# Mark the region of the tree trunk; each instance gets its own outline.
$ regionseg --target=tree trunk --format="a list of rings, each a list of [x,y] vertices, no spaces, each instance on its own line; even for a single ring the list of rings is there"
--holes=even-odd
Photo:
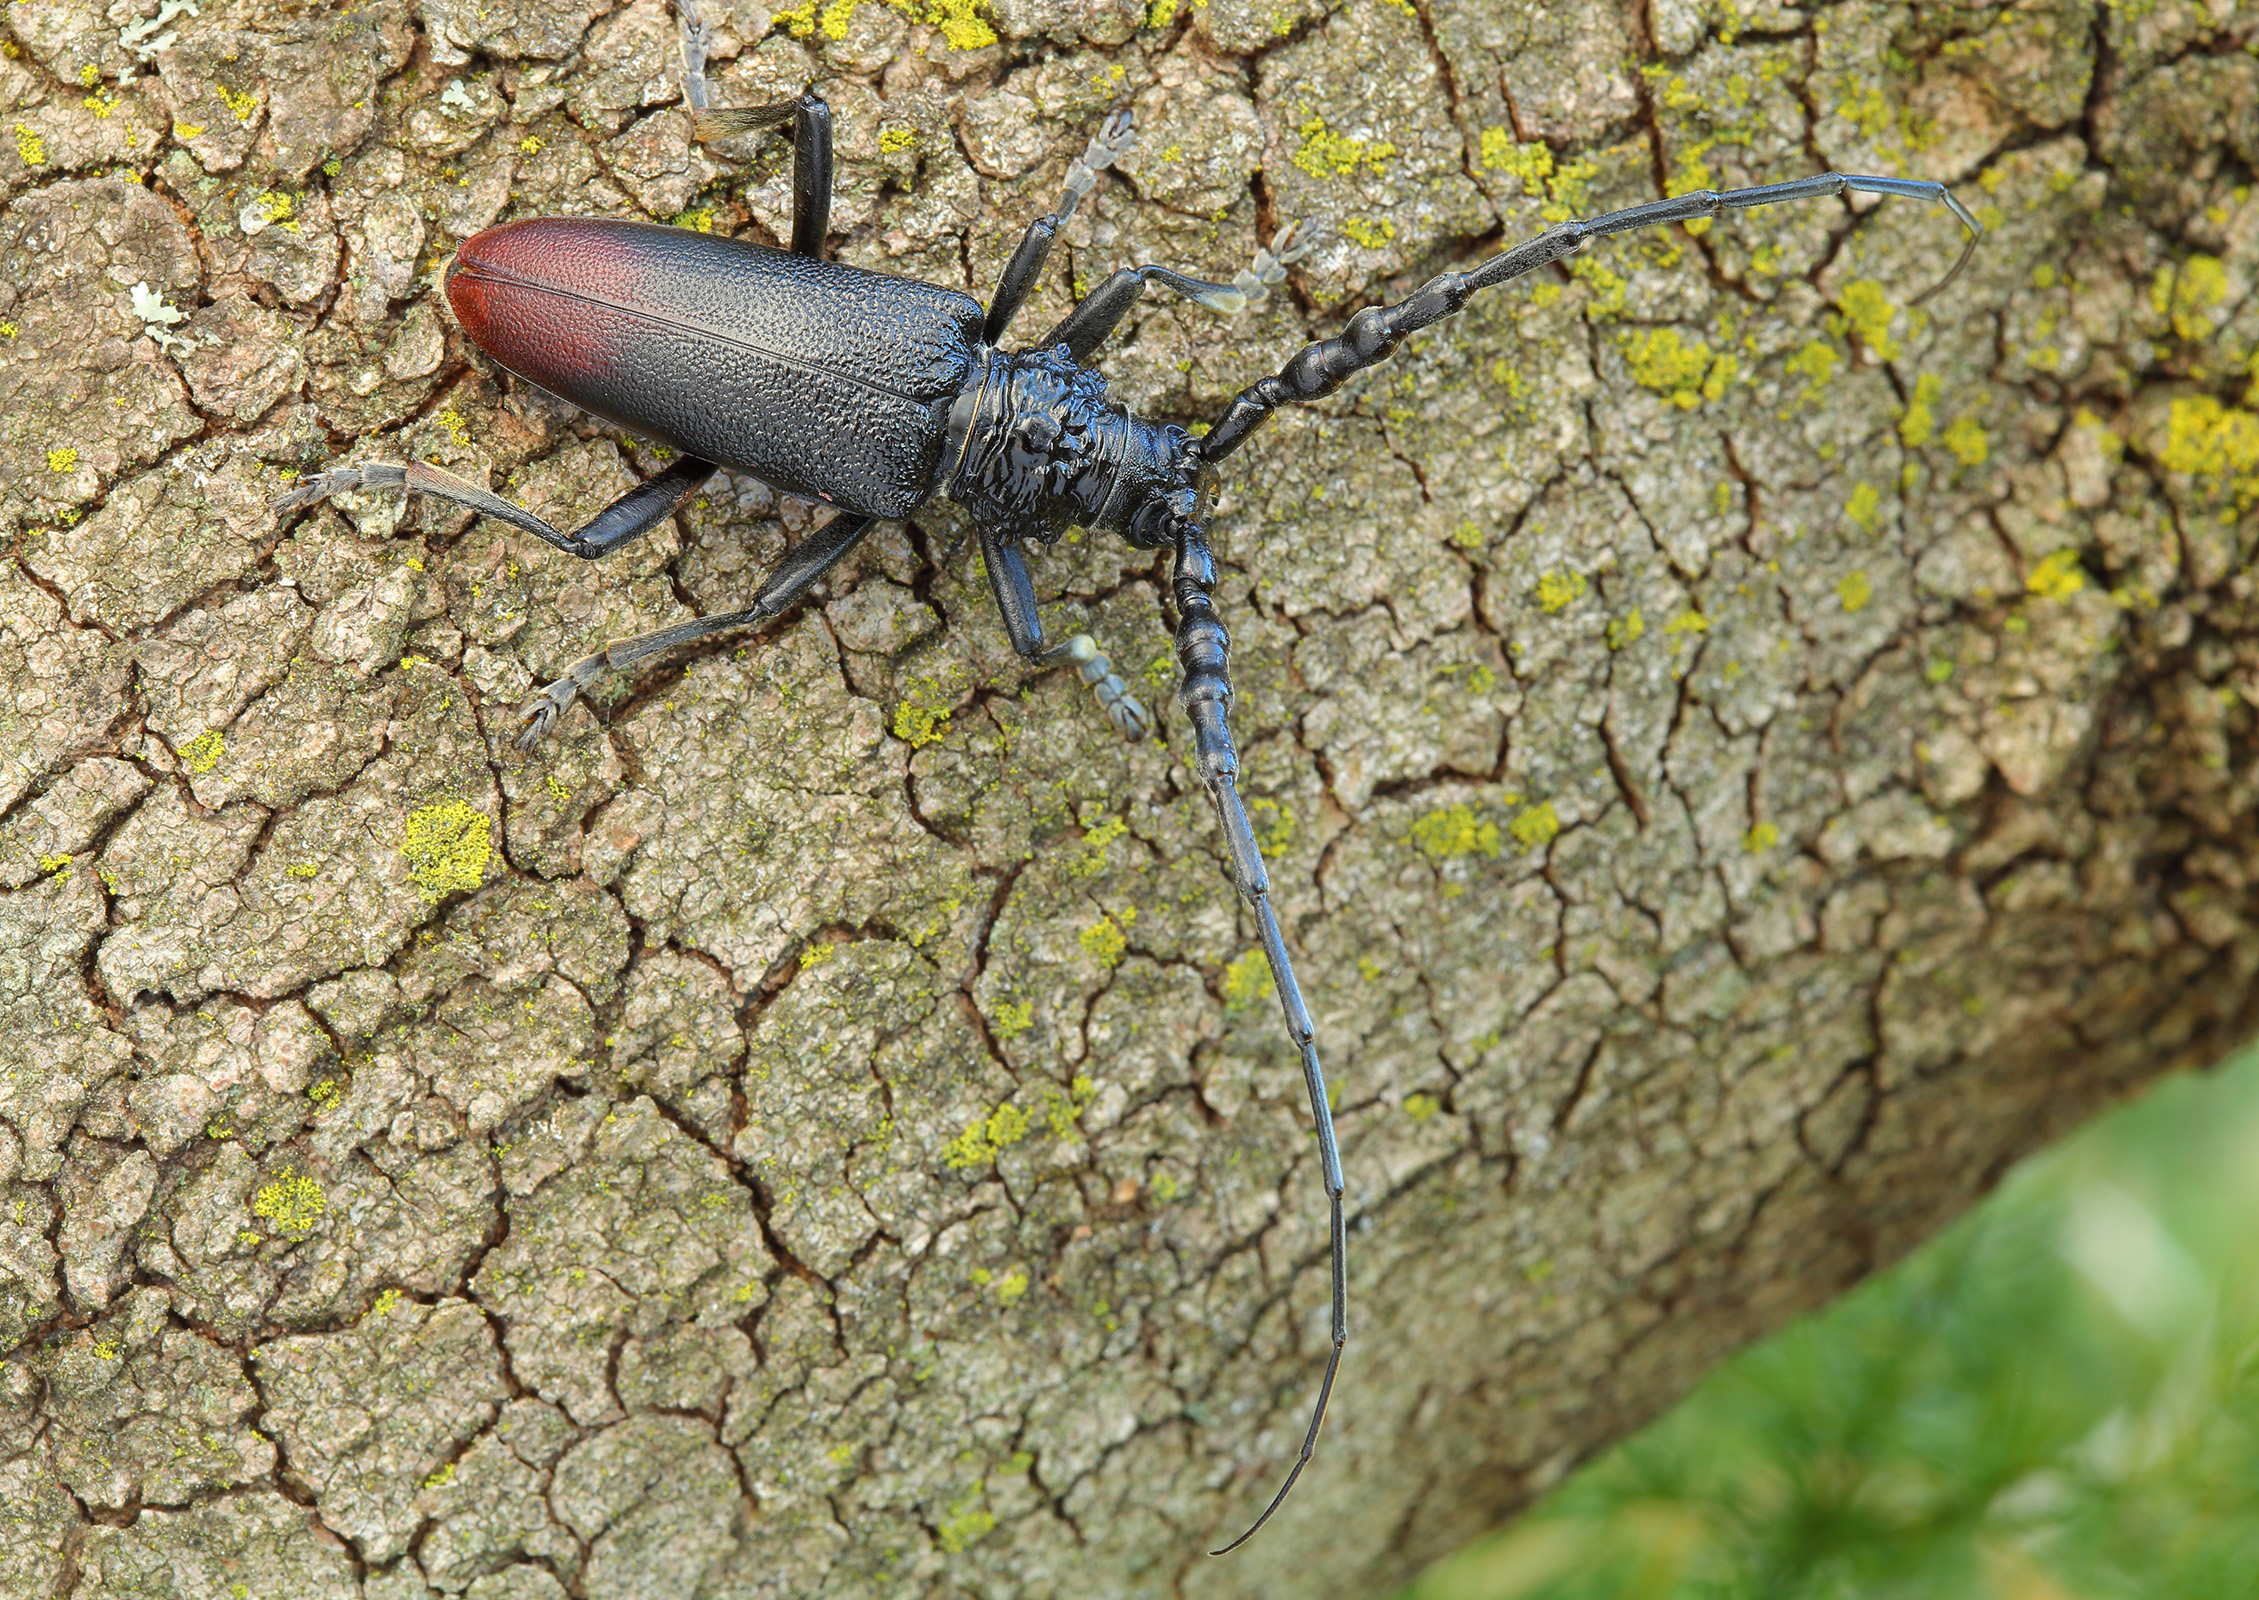
[[[0,1349],[0,1594],[106,1596],[1379,1595],[1680,1395],[1712,1361],[1900,1255],[2042,1140],[2156,1073],[2217,1058],[2253,1023],[2256,403],[2259,75],[2248,11],[2047,1],[2010,10],[1283,0],[854,0],[717,14],[716,103],[773,101],[821,77],[841,135],[834,254],[983,296],[1107,108],[1135,106],[1141,146],[1078,212],[1018,328],[1030,339],[1113,267],[1149,260],[1226,278],[1291,219],[1320,239],[1287,289],[1229,320],[1154,291],[1102,356],[1118,399],[1190,425],[1347,314],[1578,213],[1826,169],[1951,180],[1989,230],[1967,273],[1916,310],[1961,245],[1944,210],[1906,199],[1812,200],[1621,237],[1473,304],[1323,405],[1281,417],[1229,463],[1215,517],[1251,805],[1335,1085],[1353,1218],[1350,1347],[1315,1463],[1272,1527],[1228,1561],[1200,1553],[1250,1521],[1295,1453],[1326,1343],[1325,1218],[1306,1101],[1175,715],[1164,567],[1110,540],[1036,552],[1053,634],[1087,626],[1163,715],[1159,740],[1123,744],[1073,679],[1011,655],[957,512],[884,529],[813,603],[760,635],[713,640],[610,687],[528,759],[512,749],[517,702],[604,639],[739,605],[812,513],[734,477],[615,560],[582,564],[509,530],[371,493],[276,525],[265,501],[328,460],[431,458],[574,526],[659,457],[486,365],[433,290],[454,245],[504,215],[633,214],[772,240],[789,233],[789,150],[688,144],[670,14],[656,0],[290,7],[18,0],[1,66],[0,418],[12,559],[0,576]]]

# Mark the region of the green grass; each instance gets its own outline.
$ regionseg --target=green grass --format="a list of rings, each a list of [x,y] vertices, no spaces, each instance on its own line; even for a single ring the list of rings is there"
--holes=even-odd
[[[1896,1268],[1719,1369],[1670,1415],[1581,1470],[1520,1521],[1436,1563],[1400,1600],[2217,1600],[2259,1596],[2259,1054],[2247,1054],[2204,1079],[2176,1079],[2019,1167],[1985,1204]]]

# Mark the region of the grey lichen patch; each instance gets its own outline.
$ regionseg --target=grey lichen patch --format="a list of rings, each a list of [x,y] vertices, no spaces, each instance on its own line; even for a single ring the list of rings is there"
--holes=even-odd
[[[656,1583],[668,1592],[690,1594],[757,1577],[744,1541],[750,1515],[733,1464],[708,1425],[688,1417],[644,1415],[622,1421],[579,1446],[559,1464],[550,1492],[551,1503],[589,1551],[581,1576],[582,1592],[597,1600],[633,1600]],[[733,1571],[744,1560],[749,1570]]]
[[[412,676],[398,688],[393,717],[394,753],[362,768],[341,793],[308,799],[268,827],[263,810],[241,802],[209,817],[193,816],[176,794],[144,810],[119,830],[103,860],[117,881],[123,935],[105,942],[99,961],[114,993],[130,996],[157,989],[189,1001],[221,987],[273,998],[311,979],[388,958],[427,914],[429,901],[406,853],[409,820],[422,806],[464,804],[466,792],[493,804],[481,737],[462,693],[444,678],[430,684]],[[253,842],[261,843],[257,860],[243,870]]]
[[[564,1595],[546,1568],[507,1565],[520,1555],[572,1570],[580,1553],[570,1531],[556,1521],[544,1493],[553,1453],[525,1449],[515,1438],[510,1412],[522,1409],[550,1410],[537,1401],[516,1401],[505,1409],[498,1428],[479,1437],[442,1468],[424,1478],[417,1492],[417,1510],[434,1521],[417,1546],[417,1564],[428,1578],[453,1593],[467,1582],[470,1595]],[[551,1586],[544,1591],[524,1585],[525,1575],[537,1575]],[[563,1435],[569,1438],[573,1430],[557,1417]]]
[[[771,1224],[796,1256],[829,1278],[851,1262],[878,1228],[929,1234],[954,1209],[952,1182],[935,1191],[928,1177],[967,1118],[978,1121],[1009,1088],[980,1051],[977,1039],[943,999],[944,986],[931,963],[900,943],[858,940],[820,953],[764,1013],[748,1039],[745,1072],[747,1114],[731,1148],[771,1196]],[[905,1040],[889,1039],[900,1031],[880,1020],[891,1014],[922,1025]]]
[[[80,1594],[107,1597],[152,1597],[156,1600],[203,1600],[243,1581],[239,1574],[254,1574],[265,1589],[301,1600],[361,1600],[349,1553],[319,1532],[311,1512],[268,1490],[252,1490],[176,1511],[147,1509],[128,1527],[97,1526],[88,1531],[79,1559]]]
[[[313,620],[311,609],[287,589],[266,588],[230,597],[217,606],[191,608],[158,635],[140,642],[137,652],[149,727],[177,749],[211,731],[228,728],[245,706],[279,680]]]
[[[26,563],[30,570],[68,595],[74,621],[99,622],[120,630],[141,630],[213,586],[242,577],[259,559],[258,536],[266,532],[265,498],[273,480],[261,481],[261,464],[236,454],[221,460],[186,460],[118,484],[105,505],[76,528],[40,530],[26,536]]]
[[[792,945],[803,929],[884,916],[899,927],[933,921],[948,898],[963,896],[952,855],[896,806],[909,747],[888,735],[883,709],[846,691],[834,649],[820,627],[801,622],[755,651],[699,661],[665,700],[646,707],[628,725],[646,775],[645,785],[620,796],[600,816],[584,849],[598,878],[618,881],[627,909],[645,922],[647,940],[677,938],[714,953],[737,970],[760,971]],[[719,893],[714,868],[723,862],[744,892]]]
[[[194,242],[174,212],[160,198],[133,183],[107,178],[53,185],[17,199],[0,219],[0,285],[6,285],[4,317],[14,332],[0,349],[0,463],[14,488],[5,515],[11,526],[30,516],[70,519],[108,483],[149,463],[200,428],[186,391],[132,313],[129,288],[138,281],[162,291],[192,290],[200,284]]]
[[[709,963],[670,951],[653,951],[630,971],[617,1029],[607,1040],[611,1061],[624,1083],[649,1093],[694,1118],[714,1142],[729,1139],[735,1069],[744,1057],[744,1036],[736,1015],[738,1001],[725,977]]]
[[[385,1563],[403,1552],[421,1517],[415,1496],[425,1483],[443,1476],[459,1448],[490,1424],[506,1395],[493,1328],[475,1305],[455,1299],[428,1306],[387,1296],[350,1330],[272,1341],[257,1348],[255,1362],[267,1403],[262,1420],[280,1442],[297,1474],[322,1499],[325,1524],[356,1543],[365,1559]]]
[[[155,1160],[144,1150],[127,1151],[83,1139],[75,1141],[58,1187],[64,1213],[58,1241],[67,1291],[77,1305],[95,1310],[108,1305],[122,1275],[122,1259],[130,1231],[148,1212],[157,1179]]]
[[[55,1349],[45,1367],[57,1414],[56,1468],[87,1505],[111,1511],[146,1504],[176,1506],[263,1478],[275,1465],[275,1447],[249,1420],[259,1401],[234,1354],[167,1320],[168,1298],[162,1290],[136,1289],[110,1315]]]
[[[0,889],[19,889],[38,878],[69,870],[75,858],[88,849],[105,827],[146,793],[151,782],[136,766],[121,760],[95,757],[66,768],[46,791],[33,798],[0,827]]]
[[[126,684],[126,662],[95,632],[67,627],[59,604],[13,567],[0,572],[0,638],[10,646],[0,658],[0,674],[5,674],[5,709],[0,709],[0,800],[11,806],[70,751],[98,744],[115,715]]]
[[[61,1583],[68,1535],[80,1522],[69,1490],[38,1455],[26,1451],[0,1466],[0,1558],[0,1580],[14,1592],[29,1594],[50,1591]]]
[[[480,1301],[503,1317],[512,1367],[521,1382],[587,1427],[621,1415],[606,1379],[612,1348],[631,1334],[648,1337],[671,1325],[724,1326],[753,1313],[766,1299],[770,1260],[747,1194],[721,1159],[676,1129],[648,1098],[614,1103],[594,1096],[552,1100],[546,1113],[517,1130],[501,1157],[509,1217],[508,1237],[486,1257],[473,1284]]]
[[[124,1020],[144,1069],[128,1095],[129,1127],[161,1159],[220,1128],[264,1145],[296,1132],[306,1107],[297,1099],[336,1058],[331,1042],[302,1004],[292,999],[259,1009],[231,998],[220,998],[189,1012],[154,1003],[137,1006]]]

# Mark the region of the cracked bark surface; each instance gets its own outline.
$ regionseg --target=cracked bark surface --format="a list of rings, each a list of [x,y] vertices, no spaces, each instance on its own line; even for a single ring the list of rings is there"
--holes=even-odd
[[[983,295],[1105,108],[1134,104],[1143,143],[1076,215],[1022,325],[1044,328],[1113,266],[1154,260],[1225,278],[1288,219],[1324,234],[1286,294],[1233,321],[1149,301],[1103,355],[1118,398],[1189,423],[1354,309],[1579,211],[1829,169],[1952,180],[1992,230],[1966,278],[1921,312],[1904,309],[1959,248],[1944,216],[1904,202],[1799,205],[1602,245],[1547,281],[1489,294],[1323,406],[1281,418],[1233,461],[1216,524],[1251,800],[1335,1082],[1352,1206],[1353,1341],[1319,1458],[1272,1531],[1226,1563],[1198,1553],[1245,1523],[1293,1452],[1324,1339],[1324,1221],[1306,1108],[1174,719],[1160,566],[1080,539],[1037,561],[1054,624],[1087,625],[1164,710],[1164,742],[1121,746],[1070,680],[1012,657],[953,512],[890,528],[783,623],[674,658],[573,715],[533,760],[510,750],[521,695],[606,638],[733,606],[812,513],[722,478],[676,523],[601,566],[375,495],[274,527],[262,507],[291,475],[334,459],[426,456],[571,524],[657,464],[650,451],[487,369],[431,289],[455,243],[501,217],[562,211],[675,219],[773,241],[789,229],[786,151],[689,146],[662,6],[382,0],[356,11],[20,0],[0,49],[0,505],[0,1595],[334,1596],[1378,1594],[1677,1397],[1713,1360],[1904,1252],[2041,1140],[2161,1070],[2211,1061],[2252,1031],[2255,617],[2258,73],[2251,13],[2233,6],[1614,3],[994,0],[995,41],[965,8],[730,5],[712,71],[721,106],[776,98],[823,74],[841,135],[836,254]]]

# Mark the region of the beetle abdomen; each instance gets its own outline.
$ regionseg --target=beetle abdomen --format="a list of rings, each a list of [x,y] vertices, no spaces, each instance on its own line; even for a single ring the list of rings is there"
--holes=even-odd
[[[880,517],[901,517],[926,498],[950,407],[971,366],[983,316],[977,301],[955,291],[686,230],[615,219],[536,218],[488,230],[464,243],[446,277],[450,303],[470,338],[502,365],[559,397],[682,452],[748,472],[779,490]]]

